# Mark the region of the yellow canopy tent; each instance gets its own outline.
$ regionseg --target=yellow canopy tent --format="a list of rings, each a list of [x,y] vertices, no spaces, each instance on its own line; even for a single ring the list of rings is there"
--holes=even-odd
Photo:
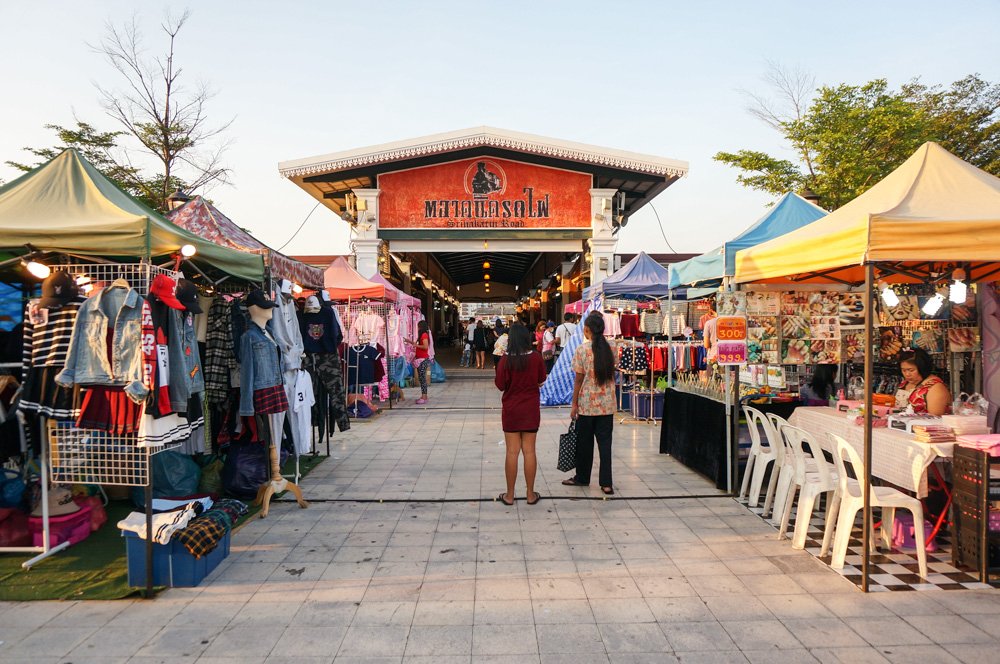
[[[262,256],[219,246],[175,225],[119,189],[74,149],[68,149],[52,160],[0,188],[0,249],[22,254],[27,244],[43,251],[115,258],[158,258],[173,255],[184,245],[193,245],[197,251],[195,262],[200,267],[211,266],[214,270],[252,282],[262,282],[264,269]]]
[[[826,217],[760,245],[736,253],[735,283],[776,282],[863,283],[865,263],[876,262],[901,268],[883,278],[890,281],[923,281],[934,264],[968,264],[968,278],[978,282],[1000,270],[1000,179],[956,157],[934,142],[926,143],[881,182]]]

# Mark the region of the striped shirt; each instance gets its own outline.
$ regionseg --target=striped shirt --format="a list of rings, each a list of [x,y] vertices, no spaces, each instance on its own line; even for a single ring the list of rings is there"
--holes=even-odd
[[[25,375],[31,367],[52,366],[65,367],[74,325],[81,303],[77,302],[68,303],[57,309],[43,309],[38,306],[38,300],[33,300],[27,305],[24,320],[22,365]]]

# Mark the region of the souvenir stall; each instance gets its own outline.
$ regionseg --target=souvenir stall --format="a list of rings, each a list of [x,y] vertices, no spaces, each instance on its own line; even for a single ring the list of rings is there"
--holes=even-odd
[[[735,272],[735,256],[738,251],[769,240],[806,225],[824,216],[825,211],[793,193],[787,193],[763,216],[738,236],[713,250],[670,266],[670,294],[668,298],[668,321],[671,331],[668,374],[671,378],[666,407],[667,417],[661,430],[660,452],[674,455],[680,461],[713,479],[717,487],[733,491],[735,441],[745,437],[733,429],[740,423],[741,413],[734,411],[737,400],[732,388],[735,381],[729,370],[718,372],[705,364],[706,351],[700,331],[711,307],[720,315],[746,315],[745,306],[738,312],[731,299],[719,293],[719,289],[727,286]],[[762,330],[750,324],[751,334],[761,337],[748,340],[751,354],[772,351],[774,322]],[[777,403],[761,405],[767,411],[784,416],[791,412],[790,405]],[[711,302],[701,299],[710,294],[714,296]],[[778,311],[765,313],[776,316]],[[715,423],[706,428],[705,422]]]
[[[308,403],[316,401],[314,395],[305,393],[306,370],[303,364],[305,348],[300,322],[302,315],[297,309],[293,295],[302,292],[303,288],[318,289],[323,287],[324,271],[288,257],[266,246],[241,228],[201,196],[197,196],[165,215],[174,224],[218,245],[263,257],[268,290],[275,293],[276,310],[269,327],[279,345],[282,356],[282,370],[287,399],[296,406],[289,410],[287,416],[297,461],[295,481],[299,480],[298,456],[315,452],[315,442],[311,408]],[[295,398],[296,392],[302,392],[302,400]],[[310,376],[308,390],[312,392],[312,380]],[[232,291],[231,287],[220,289]]]
[[[379,410],[373,403],[374,396],[391,408],[387,333],[389,329],[390,313],[394,312],[394,292],[383,284],[366,279],[350,266],[345,258],[339,256],[324,272],[324,289],[337,312],[341,327],[342,340],[343,382],[346,389],[345,399],[348,413],[355,417],[368,416]]]
[[[920,419],[884,415],[896,402],[876,392],[889,376],[879,377],[876,360],[894,358],[907,344],[941,358],[926,369],[933,375],[960,366],[959,374],[946,377],[953,387],[977,389],[977,373],[964,368],[976,360],[975,299],[968,296],[975,286],[982,293],[992,290],[1000,270],[1000,180],[956,158],[935,143],[927,143],[890,175],[857,198],[826,217],[786,235],[737,254],[735,282],[747,288],[793,289],[798,308],[787,328],[783,315],[781,352],[785,359],[819,361],[832,350],[827,344],[817,350],[814,317],[802,317],[802,307],[819,307],[821,316],[832,318],[833,300],[827,294],[840,286],[836,321],[861,322],[854,344],[842,329],[839,344],[840,360],[863,358],[863,372],[853,386],[861,404],[844,404],[844,408],[798,407],[788,421],[808,432],[824,452],[852,467],[861,483],[856,500],[842,500],[833,536],[833,567],[856,581],[866,591],[911,583],[874,563],[870,545],[873,506],[891,504],[914,513],[911,528],[917,559],[911,567],[922,582],[948,587],[972,587],[986,576],[985,567],[1000,561],[991,560],[987,549],[989,473],[995,437],[969,434],[988,425],[985,417],[961,413]],[[930,549],[929,529],[919,528],[930,506],[917,500],[927,495],[929,481],[941,481],[954,457],[953,487],[944,486],[952,515],[952,557],[942,559]],[[857,567],[843,565],[857,511],[863,514]],[[927,558],[939,565],[963,563],[977,568],[978,576],[928,574]],[[808,517],[797,519],[795,545],[801,547],[807,537]],[[984,338],[997,323],[982,318]],[[948,518],[945,511],[931,528],[937,529]],[[809,287],[822,289],[817,297],[803,291]],[[831,327],[820,321],[819,330],[824,337]],[[883,534],[896,524],[884,522]],[[989,304],[991,297],[980,297],[977,302]],[[981,357],[988,368],[995,359]],[[866,489],[878,483],[877,495]],[[978,462],[959,467],[971,457]],[[909,405],[924,405],[904,397]],[[870,575],[880,572],[877,583]]]
[[[258,284],[263,278],[262,258],[218,246],[173,225],[120,190],[74,150],[67,150],[46,164],[0,188],[0,242],[11,259],[0,264],[4,274],[14,273],[25,284],[24,377],[18,414],[24,444],[18,456],[24,467],[37,455],[39,500],[30,525],[34,546],[5,547],[3,553],[40,553],[20,565],[27,569],[56,552],[83,541],[99,526],[106,502],[95,496],[74,498],[66,487],[138,487],[144,512],[130,516],[130,525],[144,534],[154,530],[154,486],[171,450],[205,433],[200,397],[204,389],[194,319],[199,308],[198,285],[214,285],[225,279]],[[218,537],[202,540],[194,553],[182,543],[204,525],[191,514],[190,524],[167,531],[155,546],[151,539],[129,548],[129,568],[143,569],[129,580],[150,590],[160,582],[152,569],[163,562],[161,547],[176,541],[187,561],[198,560],[218,548],[214,564],[224,556],[230,516],[216,522]],[[8,577],[8,588],[19,584]]]

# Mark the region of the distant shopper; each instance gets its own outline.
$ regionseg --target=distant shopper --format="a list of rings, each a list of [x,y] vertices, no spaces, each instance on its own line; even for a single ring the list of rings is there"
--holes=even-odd
[[[539,353],[533,349],[531,334],[527,328],[515,322],[507,334],[507,354],[500,359],[495,378],[495,386],[502,391],[502,424],[506,449],[505,467],[506,491],[498,496],[498,500],[509,506],[514,504],[519,455],[524,456],[524,474],[526,485],[526,502],[530,505],[536,504],[541,497],[533,488],[537,467],[535,445],[540,422],[540,386],[546,379],[543,361]]]
[[[509,331],[505,328],[501,319],[497,319],[495,325],[494,330],[497,336],[492,353],[494,368],[498,368],[500,359],[507,353],[507,349],[509,338]]]
[[[534,347],[540,354],[542,351],[543,338],[546,328],[546,321],[540,321],[535,325],[534,336]]]
[[[485,369],[485,360],[488,347],[488,342],[487,329],[481,320],[477,321],[473,336],[473,349],[475,353],[476,361],[476,369]]]
[[[571,486],[587,486],[590,482],[593,463],[593,450],[595,438],[599,450],[600,460],[599,478],[602,492],[607,495],[614,495],[612,469],[612,452],[613,420],[616,408],[614,377],[616,351],[604,336],[605,326],[602,313],[592,312],[584,321],[584,341],[575,351],[572,365],[575,375],[571,412],[571,418],[576,420],[577,445],[576,450],[576,474],[561,484]]]
[[[546,373],[550,373],[555,360],[555,322],[549,321],[543,334],[542,345],[542,358],[545,363]]]
[[[415,403],[420,405],[428,403],[428,394],[429,372],[431,364],[429,357],[430,338],[427,320],[423,320],[418,323],[417,334],[417,340],[405,340],[415,348],[414,365],[414,370],[417,376],[421,391],[421,396]]]
[[[555,357],[557,358],[567,346],[571,337],[575,334],[577,327],[575,322],[576,316],[571,313],[566,313],[564,317],[564,322],[555,329]]]

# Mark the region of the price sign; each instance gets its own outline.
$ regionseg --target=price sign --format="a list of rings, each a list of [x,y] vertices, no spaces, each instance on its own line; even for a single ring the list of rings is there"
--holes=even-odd
[[[747,337],[747,321],[745,316],[719,316],[717,320],[716,329],[717,337],[720,342],[725,341],[746,341]]]
[[[743,365],[747,363],[747,347],[745,341],[719,341],[717,359],[719,365]]]

